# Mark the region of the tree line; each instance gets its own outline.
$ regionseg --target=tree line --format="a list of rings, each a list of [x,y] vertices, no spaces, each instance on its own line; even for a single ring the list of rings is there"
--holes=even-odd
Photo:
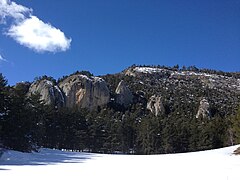
[[[179,109],[178,113],[171,113],[167,116],[162,116],[156,117],[150,113],[139,104],[137,103],[126,109],[111,104],[97,111],[90,112],[85,109],[70,108],[58,108],[49,105],[45,105],[40,99],[40,94],[35,94],[30,97],[26,95],[26,90],[23,86],[19,85],[12,87],[9,86],[4,76],[0,73],[0,148],[11,149],[26,152],[36,151],[41,147],[61,149],[66,149],[102,153],[150,154],[169,153],[176,153],[203,150],[215,148],[219,148],[225,146],[240,143],[240,109],[231,116],[225,117],[216,115],[210,119],[196,119],[195,115],[186,116],[187,109]]]

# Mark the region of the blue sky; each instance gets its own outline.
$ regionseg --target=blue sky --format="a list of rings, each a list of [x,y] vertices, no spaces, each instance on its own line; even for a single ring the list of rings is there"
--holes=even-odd
[[[38,0],[0,0],[0,71],[8,80],[11,85],[21,81],[31,81],[37,76],[46,75],[58,78],[78,70],[88,70],[95,75],[100,75],[119,72],[133,64],[152,65],[163,65],[172,66],[176,64],[189,66],[194,65],[201,68],[207,68],[228,71],[240,71],[240,0],[116,0],[60,0],[56,1]]]

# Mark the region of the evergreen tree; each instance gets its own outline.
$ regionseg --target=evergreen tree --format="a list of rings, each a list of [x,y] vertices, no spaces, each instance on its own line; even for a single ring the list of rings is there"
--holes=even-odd
[[[232,118],[232,128],[233,132],[234,144],[239,144],[240,142],[240,107],[239,107],[236,113]]]
[[[37,133],[39,129],[38,124],[39,126],[39,121],[37,121],[41,118],[41,114],[42,107],[37,107],[38,103],[34,100],[26,97],[24,91],[20,88],[11,88],[9,92],[9,97],[8,102],[9,106],[6,114],[2,122],[2,130],[3,144],[8,148],[21,151],[26,151],[28,152],[32,150],[36,150],[38,148],[37,143],[39,139],[40,133]]]
[[[3,122],[7,113],[7,103],[8,99],[7,101],[8,96],[7,91],[8,93],[7,88],[7,81],[4,76],[0,73],[0,152],[4,145],[3,142],[3,135],[2,128]]]
[[[89,147],[88,149],[93,152],[107,152],[107,150],[104,146],[104,144],[106,141],[107,136],[107,132],[106,127],[104,121],[101,117],[89,117],[88,120],[88,125],[89,143]]]
[[[212,136],[212,146],[214,149],[223,147],[227,145],[228,137],[228,129],[230,125],[226,119],[219,116],[215,116],[215,117],[211,119],[211,129],[210,129]]]
[[[42,146],[45,133],[45,121],[46,115],[45,110],[45,106],[42,100],[40,100],[40,94],[33,94],[35,95],[31,95],[31,97],[26,97],[27,104],[26,108],[28,112],[28,117],[30,120],[31,125],[30,129],[29,134],[31,134],[31,141],[33,150],[37,150],[38,148]]]

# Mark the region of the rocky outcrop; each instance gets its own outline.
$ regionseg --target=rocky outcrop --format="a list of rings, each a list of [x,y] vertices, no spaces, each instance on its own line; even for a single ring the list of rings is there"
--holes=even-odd
[[[131,76],[136,77],[136,72],[135,74],[134,68],[128,68],[128,69],[124,71],[124,74],[127,76]]]
[[[117,87],[115,91],[116,95],[116,103],[117,103],[124,106],[125,108],[129,106],[133,101],[133,97],[132,93],[128,87],[127,87],[126,83],[122,80],[121,80]]]
[[[109,102],[110,96],[109,90],[106,83],[102,78],[96,77],[87,77],[86,75],[76,74],[78,75],[73,75],[68,77],[59,84],[60,89],[61,88],[65,95],[66,102],[66,106],[71,108],[76,106],[79,108],[85,108],[89,110],[95,110],[98,108],[97,107],[105,105]]]
[[[44,79],[36,81],[32,84],[31,85],[29,89],[28,94],[29,96],[33,94],[40,94],[41,96],[41,98],[39,98],[45,102],[45,104],[49,105],[51,104],[60,107],[64,106],[65,102],[63,93],[61,91],[58,86],[53,84],[53,82],[45,79]]]
[[[200,103],[197,114],[196,113],[196,118],[201,118],[199,117],[206,118],[210,118],[210,106],[208,100],[205,98],[203,98],[200,102]]]
[[[162,98],[163,97],[154,95],[152,96],[151,96],[147,104],[147,109],[148,109],[156,116],[160,115],[165,114],[165,109],[162,102]]]

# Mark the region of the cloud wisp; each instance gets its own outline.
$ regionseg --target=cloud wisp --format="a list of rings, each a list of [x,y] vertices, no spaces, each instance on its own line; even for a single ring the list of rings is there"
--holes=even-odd
[[[5,23],[7,18],[12,18],[13,22],[4,34],[14,39],[16,42],[37,52],[54,52],[65,51],[69,49],[71,44],[71,38],[67,38],[61,30],[56,28],[49,23],[45,23],[37,17],[32,14],[32,9],[26,7],[21,5],[16,4],[16,3],[9,0],[0,0],[0,22]]]
[[[31,13],[32,11],[32,9],[25,7],[21,5],[16,4],[15,2],[11,2],[10,0],[0,0],[0,17],[1,21],[0,22],[5,23],[5,19],[8,17],[10,17],[14,19],[15,21],[19,21],[25,19],[27,14]]]
[[[0,62],[6,62],[8,61],[4,58],[3,57],[0,53]]]

